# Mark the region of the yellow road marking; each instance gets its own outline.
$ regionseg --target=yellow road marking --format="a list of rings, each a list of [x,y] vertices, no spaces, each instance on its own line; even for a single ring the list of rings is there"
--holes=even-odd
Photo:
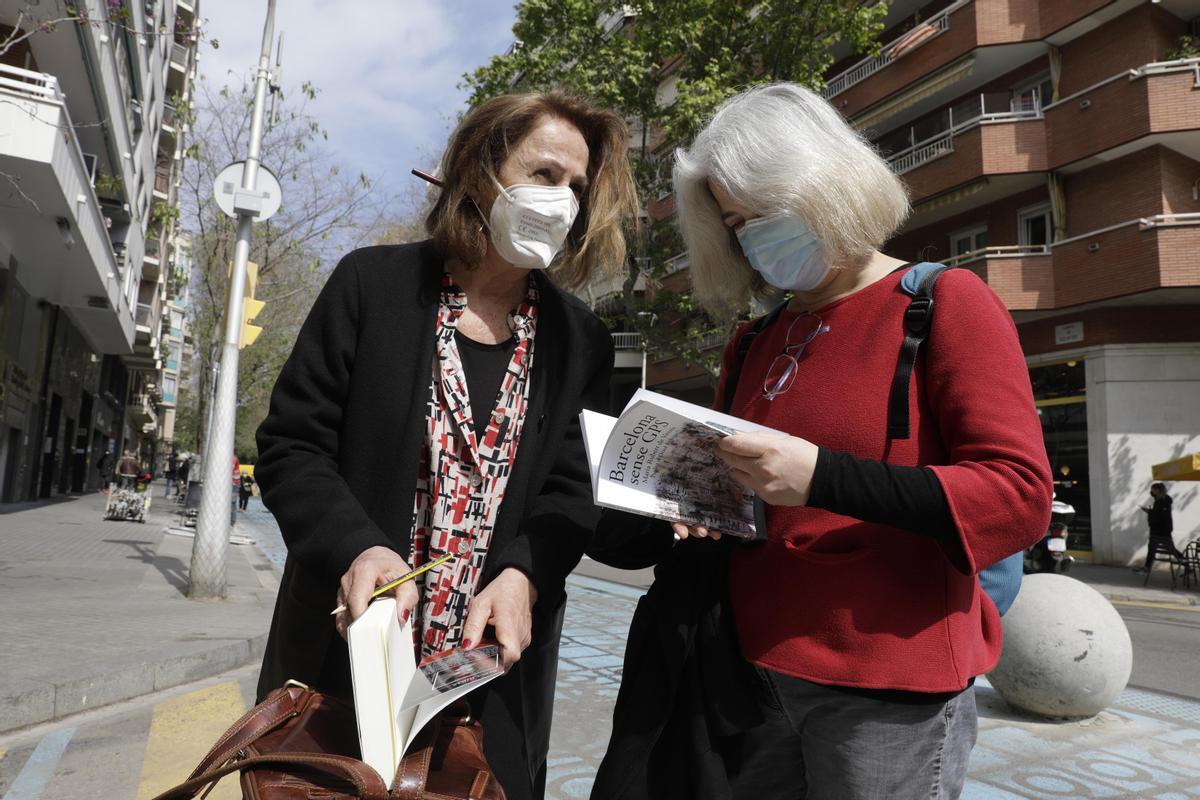
[[[1114,600],[1110,600],[1111,604],[1138,607],[1200,612],[1200,606],[1196,606],[1184,604],[1160,603],[1136,601]]]
[[[185,694],[158,704],[154,710],[136,800],[148,800],[183,781],[225,730],[245,712],[245,705],[237,683],[232,681]],[[214,800],[238,800],[242,797],[236,773],[224,779],[208,797]]]

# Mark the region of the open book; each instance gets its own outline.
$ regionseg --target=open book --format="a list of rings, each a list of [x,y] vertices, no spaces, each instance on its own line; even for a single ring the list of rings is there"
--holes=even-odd
[[[592,479],[593,499],[597,505],[704,527],[743,538],[756,538],[753,496],[734,480],[731,468],[715,453],[716,442],[728,434],[772,429],[684,401],[642,389],[638,390],[618,418],[586,410],[579,416]]]
[[[411,622],[401,625],[397,619],[395,598],[385,597],[371,603],[366,612],[349,626],[348,634],[354,701],[362,760],[376,770],[390,789],[402,758],[422,728],[444,708],[479,686],[503,673],[499,645],[483,645],[471,650],[448,650],[417,663]]]

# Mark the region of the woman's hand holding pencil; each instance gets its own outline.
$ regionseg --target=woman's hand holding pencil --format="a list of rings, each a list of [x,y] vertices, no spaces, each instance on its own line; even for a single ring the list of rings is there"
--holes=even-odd
[[[369,602],[379,596],[394,591],[397,602],[397,615],[402,624],[408,620],[419,598],[417,588],[412,579],[454,557],[450,554],[426,564],[415,570],[397,553],[389,548],[377,546],[368,549],[358,556],[341,579],[337,599],[338,606],[331,614],[335,616],[335,627],[343,639],[350,623],[364,612]]]

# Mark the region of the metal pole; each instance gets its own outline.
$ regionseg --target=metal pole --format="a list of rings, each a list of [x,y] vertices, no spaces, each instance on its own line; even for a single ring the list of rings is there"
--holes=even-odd
[[[242,323],[245,277],[251,242],[254,211],[238,208],[237,234],[225,322],[225,329],[208,450],[203,462],[204,489],[202,493],[189,573],[189,597],[193,599],[223,599],[227,583],[226,562],[230,533],[230,517],[232,506],[232,465],[236,416],[238,364],[238,345]],[[274,24],[275,0],[269,0],[256,79],[249,142],[241,183],[242,192],[254,192],[257,182],[266,96],[268,89],[271,48]]]

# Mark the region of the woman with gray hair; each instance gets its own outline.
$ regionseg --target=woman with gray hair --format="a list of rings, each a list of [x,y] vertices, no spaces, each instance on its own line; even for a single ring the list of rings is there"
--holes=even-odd
[[[679,221],[690,259],[695,296],[714,314],[785,293],[788,299],[764,318],[742,325],[726,348],[717,398],[734,414],[780,432],[728,435],[717,450],[760,503],[759,543],[732,546],[716,532],[606,513],[590,551],[593,557],[625,568],[657,564],[656,580],[633,622],[612,740],[592,797],[919,798],[959,796],[977,730],[971,681],[996,665],[1002,632],[997,607],[980,588],[979,571],[1036,542],[1048,525],[1051,480],[1026,368],[1013,323],[1000,300],[971,271],[953,270],[941,276],[924,354],[896,400],[897,360],[906,345],[911,298],[901,280],[927,270],[880,253],[909,210],[904,188],[885,162],[823,99],[796,85],[773,84],[752,89],[725,102],[689,149],[677,152],[674,177]]]

